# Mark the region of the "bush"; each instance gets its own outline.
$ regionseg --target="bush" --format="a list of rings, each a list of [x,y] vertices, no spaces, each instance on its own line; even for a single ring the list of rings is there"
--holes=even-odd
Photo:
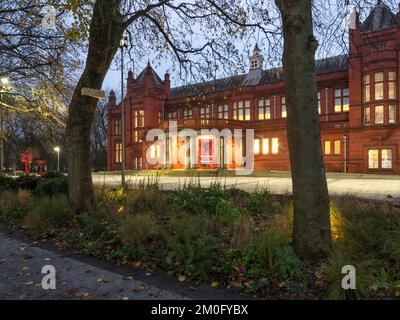
[[[52,197],[45,197],[37,199],[34,203],[30,212],[26,215],[25,220],[25,224],[28,229],[32,230],[35,234],[40,236],[45,235],[52,232],[54,228],[59,227],[69,222],[73,219],[73,213],[69,201],[65,195],[57,195]]]
[[[157,233],[157,229],[151,214],[145,213],[147,214],[142,214],[132,215],[126,216],[122,223],[120,230],[121,238],[124,245],[126,249],[131,257],[136,258],[140,257],[143,253],[143,245]]]
[[[273,273],[275,271],[275,267],[274,260],[279,249],[286,246],[290,243],[290,239],[288,235],[283,231],[277,228],[272,229],[268,229],[259,234],[253,236],[245,250],[244,256],[244,260],[243,260],[245,267],[250,269],[254,268],[259,270],[265,268],[269,273]]]
[[[65,177],[65,175],[63,173],[55,171],[49,171],[45,172],[42,176],[42,179],[53,179],[58,178]]]
[[[40,180],[40,178],[36,176],[30,175],[22,175],[24,176],[19,176],[16,180],[16,182],[19,188],[23,190],[28,190],[33,191],[37,188],[36,187]]]
[[[142,188],[132,191],[128,198],[125,212],[130,213],[136,214],[147,213],[153,213],[159,216],[164,215],[171,212],[172,207],[168,204],[167,197],[163,192],[156,188]]]
[[[18,186],[15,179],[10,177],[2,176],[0,174],[0,192],[7,190],[11,190],[16,191],[18,188]]]
[[[111,213],[104,209],[100,209],[99,211],[92,213],[82,213],[79,217],[81,223],[87,239],[97,241],[107,245],[120,242],[120,237],[118,234],[118,230],[121,224],[120,219],[115,213]]]
[[[58,194],[67,194],[68,192],[68,178],[65,176],[57,178],[50,178],[41,180],[37,185],[36,189],[35,190],[35,194],[41,196],[52,196]]]

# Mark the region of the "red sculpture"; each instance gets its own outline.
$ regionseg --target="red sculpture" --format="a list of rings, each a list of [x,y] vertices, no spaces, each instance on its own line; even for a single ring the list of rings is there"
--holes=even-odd
[[[29,169],[32,162],[32,154],[20,154],[20,160],[25,166],[25,174],[29,174],[30,170]]]

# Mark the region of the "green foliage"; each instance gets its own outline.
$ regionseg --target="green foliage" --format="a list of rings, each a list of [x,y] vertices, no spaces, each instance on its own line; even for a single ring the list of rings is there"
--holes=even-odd
[[[68,198],[64,195],[55,195],[57,196],[39,198],[33,203],[32,208],[28,213],[25,218],[25,225],[37,235],[41,236],[45,236],[53,231],[55,227],[59,227],[67,223],[72,221],[73,217],[73,212],[70,205]]]
[[[268,273],[272,273],[276,270],[275,267],[274,260],[277,254],[278,250],[286,246],[290,243],[290,239],[288,235],[281,230],[276,228],[274,229],[271,228],[253,236],[244,252],[244,256],[243,260],[244,266],[253,272],[261,269],[265,269]]]
[[[61,177],[44,179],[39,182],[35,190],[35,194],[41,196],[51,196],[59,194],[67,194],[68,192],[68,178],[65,176]]]
[[[0,192],[7,190],[11,190],[16,191],[18,188],[18,186],[15,179],[13,178],[0,175]]]
[[[167,200],[167,196],[161,191],[155,188],[142,188],[132,191],[128,198],[125,213],[152,213],[160,216],[164,215],[173,208],[168,204]]]
[[[227,220],[232,222],[236,221],[242,217],[244,213],[240,210],[234,207],[230,202],[223,199],[221,199],[216,206],[215,212],[216,211],[217,216],[227,219]]]
[[[37,188],[36,187],[40,180],[40,177],[35,176],[31,175],[22,175],[24,176],[19,176],[16,180],[16,182],[19,188],[25,190],[33,191]]]
[[[53,179],[58,178],[65,177],[65,175],[63,173],[55,171],[49,171],[45,172],[42,176],[42,179]]]
[[[154,236],[157,232],[157,227],[154,220],[155,220],[150,214],[146,213],[145,214],[127,215],[123,220],[120,229],[121,238],[124,245],[129,255],[135,258],[139,257],[144,254],[144,244]]]
[[[295,254],[292,246],[286,246],[282,247],[278,247],[276,250],[274,260],[274,267],[279,275],[285,278],[290,278],[294,276],[298,273],[301,263],[299,259]]]

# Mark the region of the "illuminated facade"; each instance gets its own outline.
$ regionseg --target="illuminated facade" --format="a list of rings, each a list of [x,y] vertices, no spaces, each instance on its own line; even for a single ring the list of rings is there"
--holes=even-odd
[[[136,79],[129,73],[127,83],[127,94],[125,98],[125,125],[126,169],[185,168],[236,168],[241,165],[236,160],[237,154],[244,154],[249,141],[238,144],[226,137],[200,133],[201,129],[243,129],[254,129],[254,138],[251,143],[254,151],[254,169],[281,170],[290,170],[289,155],[286,134],[286,103],[284,93],[284,76],[281,69],[263,70],[263,58],[257,46],[250,60],[250,70],[247,74],[186,86],[171,88],[168,73],[161,79],[149,64]],[[321,141],[326,171],[400,174],[400,124],[399,111],[400,43],[399,14],[395,15],[380,1],[363,23],[357,21],[356,28],[350,31],[349,54],[316,61],[316,73],[321,129]],[[120,170],[122,155],[120,109],[116,102],[115,94],[111,92],[108,104],[108,170]],[[172,141],[168,135],[165,146],[154,146],[152,141],[146,141],[146,135],[150,129],[159,128],[168,133],[170,121],[176,121],[178,130],[191,129],[198,133],[197,137],[182,137]],[[162,163],[155,164],[148,160],[158,158],[164,156]]]

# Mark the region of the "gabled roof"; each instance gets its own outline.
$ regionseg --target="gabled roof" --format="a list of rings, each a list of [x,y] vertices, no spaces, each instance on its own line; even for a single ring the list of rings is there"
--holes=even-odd
[[[379,0],[375,7],[371,11],[369,15],[363,23],[362,22],[361,30],[365,33],[377,31],[392,27],[396,25],[396,15],[391,11],[389,7]]]
[[[140,73],[136,79],[136,83],[139,84],[144,84],[145,80],[146,73],[149,71],[153,76],[153,84],[161,86],[165,84],[163,82],[161,79],[155,71],[151,66],[149,62],[145,69]]]
[[[244,84],[247,74],[237,75],[231,77],[220,79],[194,84],[171,88],[171,99],[178,99],[188,97],[192,97],[201,94],[206,94],[216,93],[239,88],[245,86]],[[328,73],[344,71],[348,70],[348,55],[338,55],[340,56],[335,56],[324,59],[316,60],[316,74],[318,75]],[[284,76],[281,68],[273,68],[271,69],[263,70],[261,78],[258,84],[264,84],[278,82],[284,80]],[[279,77],[276,76],[279,72]]]

